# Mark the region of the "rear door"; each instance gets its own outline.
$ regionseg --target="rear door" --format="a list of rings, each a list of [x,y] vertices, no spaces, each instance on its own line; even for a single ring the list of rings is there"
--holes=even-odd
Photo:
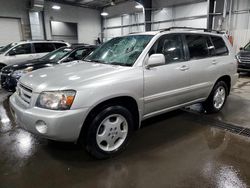
[[[190,62],[191,74],[191,86],[193,93],[192,100],[203,99],[205,99],[209,94],[214,83],[214,80],[218,78],[218,76],[220,73],[218,67],[218,61],[215,57],[215,51],[214,46],[212,43],[209,35],[201,34],[186,34],[185,36],[186,44],[188,49]]]
[[[36,58],[40,58],[47,54],[49,52],[51,52],[55,50],[55,47],[53,43],[45,42],[37,42],[33,43],[33,44],[36,55]]]
[[[144,68],[144,103],[145,115],[149,115],[155,112],[163,111],[165,109],[178,106],[190,101],[189,97],[190,75],[189,66],[190,66],[188,61],[186,61],[182,38],[182,34],[170,34],[163,36],[158,40],[150,51],[149,56],[153,54],[160,53],[164,54],[166,61],[165,65],[149,68]]]

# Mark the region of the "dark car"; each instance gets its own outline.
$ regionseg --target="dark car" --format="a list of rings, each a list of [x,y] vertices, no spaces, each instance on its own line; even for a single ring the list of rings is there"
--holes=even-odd
[[[84,58],[88,55],[95,49],[96,49],[96,46],[86,45],[73,45],[69,47],[62,47],[52,52],[41,58],[35,60],[27,61],[23,63],[4,67],[1,71],[1,87],[8,91],[15,91],[15,88],[20,77],[25,74],[34,70],[40,69],[42,68],[49,67],[62,63],[64,63],[76,60],[80,60]]]
[[[250,72],[250,41],[245,47],[241,48],[240,47],[240,51],[237,55],[238,63],[238,72]]]

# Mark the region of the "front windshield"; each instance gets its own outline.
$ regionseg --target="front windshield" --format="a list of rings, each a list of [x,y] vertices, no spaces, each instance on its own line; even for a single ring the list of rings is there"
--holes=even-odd
[[[250,43],[248,43],[244,48],[245,51],[250,51]]]
[[[40,59],[43,61],[54,62],[56,62],[60,60],[71,52],[72,52],[73,49],[68,47],[64,47],[60,48],[47,54],[47,55]]]
[[[17,44],[18,43],[11,43],[7,45],[0,49],[0,54],[7,52],[7,51]]]
[[[120,37],[112,39],[104,44],[87,57],[84,59],[87,61],[95,62],[100,63],[117,65],[126,66],[132,66],[140,55],[144,49],[153,37],[152,35],[132,35],[130,36]]]

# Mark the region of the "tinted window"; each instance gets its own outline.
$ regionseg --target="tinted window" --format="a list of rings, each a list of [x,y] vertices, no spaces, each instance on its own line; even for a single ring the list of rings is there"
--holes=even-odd
[[[209,37],[202,35],[186,35],[186,40],[189,50],[190,59],[194,59],[205,58],[210,56],[214,54],[214,47],[211,42],[209,38]]]
[[[156,53],[159,53],[164,54],[166,61],[166,63],[168,63],[182,61],[184,60],[184,53],[183,49],[182,40],[180,35],[168,35],[159,39],[156,51]]]
[[[53,51],[55,49],[53,44],[51,43],[34,43],[34,45],[36,53],[44,53]]]
[[[32,53],[31,49],[31,45],[29,44],[23,44],[19,45],[12,49],[11,52],[12,52],[17,55],[25,54],[29,54]]]
[[[220,37],[211,36],[211,39],[215,48],[215,54],[218,55],[226,55],[228,54],[228,50],[223,39]]]
[[[54,43],[54,44],[56,48],[56,49],[66,46],[66,44],[64,43]]]
[[[79,49],[77,50],[70,55],[70,57],[71,57],[75,60],[79,60],[83,59],[83,54],[85,58],[86,57],[89,53],[89,49]],[[87,55],[85,55],[86,53]]]

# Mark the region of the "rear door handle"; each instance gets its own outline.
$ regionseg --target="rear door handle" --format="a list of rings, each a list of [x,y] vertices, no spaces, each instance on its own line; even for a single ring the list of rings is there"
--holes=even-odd
[[[180,67],[179,66],[179,70],[184,71],[189,70],[189,66],[185,65],[184,65]]]

